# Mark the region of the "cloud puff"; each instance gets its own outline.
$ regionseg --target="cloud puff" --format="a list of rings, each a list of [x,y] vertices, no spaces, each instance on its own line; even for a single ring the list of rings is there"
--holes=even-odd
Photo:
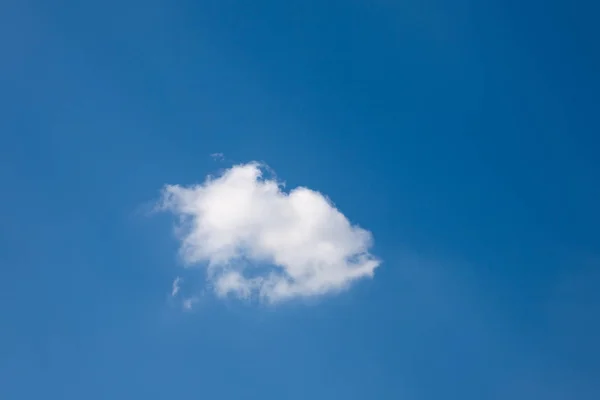
[[[192,310],[193,307],[195,303],[197,303],[199,300],[200,299],[196,296],[192,296],[194,297],[187,298],[183,300],[182,305],[184,310]]]
[[[202,265],[206,267],[208,279],[218,296],[233,295],[244,298],[256,295],[265,301],[274,302],[300,297],[316,296],[345,289],[355,280],[373,275],[380,262],[368,252],[372,242],[371,233],[352,224],[328,199],[318,192],[300,186],[286,194],[278,180],[264,178],[262,166],[255,162],[232,167],[217,177],[208,177],[203,184],[191,186],[167,185],[163,191],[161,209],[170,211],[179,217],[178,233],[181,240],[181,255],[187,265]]]

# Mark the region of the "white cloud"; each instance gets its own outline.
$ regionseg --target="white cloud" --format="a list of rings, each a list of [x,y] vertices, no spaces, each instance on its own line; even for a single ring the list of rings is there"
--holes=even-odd
[[[198,302],[199,299],[196,297],[191,297],[183,300],[182,305],[183,309],[188,311],[191,310],[192,310],[194,304]]]
[[[346,289],[352,281],[367,277],[372,277],[380,262],[368,252],[372,241],[371,233],[352,224],[320,193],[300,186],[286,194],[278,181],[264,178],[262,166],[256,162],[233,167],[217,177],[208,177],[203,184],[191,186],[167,185],[163,191],[161,208],[172,212],[180,218],[178,229],[181,240],[181,255],[187,265],[205,265],[207,276],[218,296],[233,295],[244,298],[256,295],[267,301],[274,302],[299,297],[315,296]]]
[[[172,289],[171,296],[174,297],[179,293],[180,289],[180,285],[182,281],[182,278],[178,277],[176,277],[172,284]]]

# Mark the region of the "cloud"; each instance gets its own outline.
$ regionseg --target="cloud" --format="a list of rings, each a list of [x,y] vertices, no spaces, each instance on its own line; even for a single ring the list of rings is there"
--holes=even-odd
[[[194,304],[198,302],[200,300],[196,297],[189,297],[191,298],[184,299],[182,303],[182,306],[184,310],[188,311],[192,310]]]
[[[179,293],[180,289],[180,285],[182,281],[182,278],[178,277],[176,277],[172,284],[172,289],[171,296],[174,297]]]
[[[223,161],[225,156],[224,155],[223,153],[218,152],[216,153],[209,154],[211,155],[209,156],[215,160],[219,161]]]
[[[369,253],[372,242],[371,233],[353,224],[321,193],[302,187],[286,192],[280,182],[264,177],[264,166],[255,162],[234,166],[217,177],[208,177],[204,183],[187,187],[168,184],[163,190],[160,208],[174,213],[179,219],[177,230],[181,243],[180,253],[187,266],[201,265],[206,268],[207,277],[216,294],[222,296],[233,295],[242,298],[257,296],[266,301],[275,302],[301,297],[317,296],[346,289],[353,281],[372,276],[381,262]]]

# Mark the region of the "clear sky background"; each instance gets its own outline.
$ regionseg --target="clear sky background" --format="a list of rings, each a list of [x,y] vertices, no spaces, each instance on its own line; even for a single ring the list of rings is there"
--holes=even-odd
[[[600,399],[600,218],[599,7],[592,1],[345,0],[263,1],[60,1],[4,0],[0,6],[0,227],[0,399],[436,399]],[[372,279],[363,279],[341,294],[268,307],[204,293],[201,274],[182,268],[170,215],[146,213],[165,184],[191,185],[222,169],[254,160],[266,162],[289,187],[306,186],[329,196],[348,219],[374,234],[372,253],[383,261]],[[187,295],[204,294],[189,312],[169,296],[174,276],[185,276]],[[226,154],[223,161],[208,156],[217,151]]]

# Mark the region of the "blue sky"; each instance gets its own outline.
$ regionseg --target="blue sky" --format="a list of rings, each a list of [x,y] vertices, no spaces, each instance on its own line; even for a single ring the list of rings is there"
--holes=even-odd
[[[245,399],[595,399],[600,398],[600,294],[600,211],[599,106],[598,5],[552,1],[253,1],[158,1],[50,2],[7,0],[0,7],[0,106],[0,176],[4,189],[0,202],[0,397],[4,399],[153,399],[174,398]],[[371,252],[382,260],[372,279],[363,279],[339,294],[269,306],[206,294],[189,313],[169,298],[174,277],[185,276],[189,293],[205,293],[200,273],[183,269],[170,215],[146,213],[165,184],[200,184],[208,174],[253,160],[266,162],[289,187],[305,186],[327,195],[350,221],[370,231],[375,239]],[[226,154],[220,162],[208,156],[216,151]]]

